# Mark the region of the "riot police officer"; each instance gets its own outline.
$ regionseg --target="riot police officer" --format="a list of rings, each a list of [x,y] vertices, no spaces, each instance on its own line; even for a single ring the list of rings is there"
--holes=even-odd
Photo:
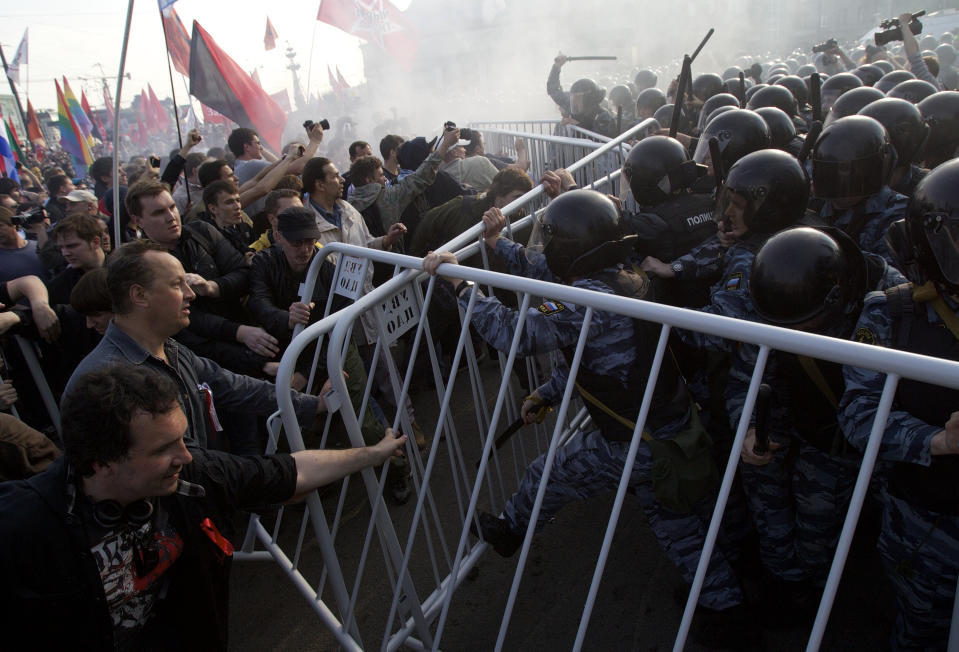
[[[928,139],[930,130],[917,106],[903,99],[885,98],[873,102],[860,109],[858,114],[873,118],[882,124],[886,129],[897,155],[897,162],[890,176],[889,185],[894,191],[908,197],[912,196],[915,187],[928,172],[915,163]]]
[[[897,612],[891,643],[893,649],[946,649],[959,569],[959,488],[959,391],[904,379],[899,382],[893,408],[886,423],[879,452],[881,460],[893,465],[888,474],[888,487],[878,548],[896,593]],[[868,296],[852,338],[856,341],[959,361],[959,175],[959,161],[954,160],[938,166],[917,186],[903,223],[898,223],[890,231],[893,252],[912,283]],[[845,393],[841,399],[839,419],[848,440],[860,450],[866,446],[886,376],[882,372],[848,366],[844,368]]]
[[[863,251],[879,254],[894,265],[889,250],[883,238],[890,224],[904,216],[907,198],[893,191],[888,185],[892,170],[896,165],[896,153],[882,124],[872,118],[856,115],[840,119],[824,128],[813,149],[812,160],[813,191],[816,197],[825,201],[819,211],[819,216],[827,224],[836,226],[853,238]]]
[[[576,437],[557,451],[536,525],[539,529],[566,503],[611,491],[617,486],[634,429],[639,397],[644,393],[659,327],[598,309],[593,314],[576,381],[596,429]],[[656,536],[687,582],[693,578],[707,523],[701,508],[708,504],[711,459],[682,379],[671,363],[665,363],[657,381],[650,413],[632,472],[631,487],[640,500]],[[497,235],[504,224],[487,218],[486,243],[512,267],[511,272],[608,294],[644,298],[647,284],[642,277],[616,264],[625,261],[634,245],[624,234],[617,208],[607,197],[590,190],[574,190],[558,196],[535,224],[528,249]],[[585,308],[547,299],[539,309],[529,309],[517,354],[528,355],[559,350],[570,360],[584,323]],[[504,557],[514,554],[529,523],[546,456],[537,457],[525,473],[519,489],[508,499],[502,518],[483,513],[478,517],[482,536]],[[713,636],[741,637],[745,620],[741,589],[726,559],[718,550],[712,558],[698,616],[710,622]],[[705,467],[704,483],[697,486],[702,500],[692,494],[670,495],[653,482],[653,469],[662,470],[656,441],[667,437]],[[519,315],[492,298],[479,297],[474,308],[472,325],[493,347],[508,351]],[[539,402],[558,403],[567,382],[566,372],[555,368],[553,376],[524,403],[522,414],[530,421]],[[424,269],[434,274],[441,263],[456,261],[451,253],[431,254],[424,261]],[[453,279],[461,305],[466,305],[471,284]]]
[[[624,214],[624,227],[637,235],[637,253],[641,259],[651,255],[670,263],[712,237],[714,244],[695,251],[694,261],[683,278],[658,284],[657,295],[667,303],[692,307],[704,305],[711,274],[707,270],[720,253],[713,220],[714,200],[708,195],[693,193],[689,190],[696,180],[705,174],[705,166],[695,164],[677,140],[663,136],[651,136],[637,143],[630,152],[623,166],[623,173],[635,201],[640,207],[640,213]]]
[[[616,128],[616,118],[607,110],[601,107],[601,103],[605,96],[605,90],[591,79],[585,78],[577,80],[570,88],[568,93],[563,91],[560,81],[560,70],[567,60],[566,56],[560,54],[555,59],[547,81],[547,92],[561,110],[565,119],[583,128],[612,138],[618,135]]]
[[[810,616],[831,562],[860,463],[859,454],[846,443],[837,420],[838,400],[844,393],[841,365],[775,350],[769,357],[764,378],[775,391],[769,418],[769,448],[757,453],[755,428],[749,430],[741,452],[740,476],[753,520],[759,533],[761,558],[767,573],[763,603],[769,620],[781,621]],[[862,253],[850,238],[834,227],[821,228],[798,227],[785,230],[769,238],[753,260],[750,282],[751,310],[747,317],[776,325],[848,339],[852,333],[867,291],[896,286],[904,278],[878,255]],[[729,376],[727,407],[733,426],[739,422],[759,348],[746,344],[738,348]]]

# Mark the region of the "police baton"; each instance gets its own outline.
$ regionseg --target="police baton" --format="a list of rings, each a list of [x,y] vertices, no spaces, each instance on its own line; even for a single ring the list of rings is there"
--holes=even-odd
[[[622,133],[622,120],[623,106],[617,106],[617,134]]]
[[[690,58],[690,62],[694,61],[700,52],[714,33],[714,29],[711,27],[703,39]]]
[[[739,100],[741,109],[746,109],[746,97],[745,76],[743,72],[739,72]]]
[[[568,61],[613,61],[618,60],[618,56],[569,56],[565,58]]]
[[[798,160],[801,166],[804,166],[814,146],[820,135],[823,128],[822,122],[818,121],[814,121],[810,126],[802,147],[797,157]]]
[[[821,79],[818,73],[813,73],[810,77],[810,101],[812,109],[812,116],[814,121],[822,121],[821,88]]]
[[[675,138],[678,130],[679,120],[682,113],[684,90],[689,81],[691,74],[691,58],[685,54],[676,90],[672,117],[670,125],[669,134],[670,138]]]
[[[757,455],[765,455],[769,450],[769,438],[768,434],[770,409],[770,402],[772,391],[771,387],[767,383],[762,383],[759,388],[757,397],[756,408],[756,423],[755,436],[756,440],[753,449],[753,453]]]

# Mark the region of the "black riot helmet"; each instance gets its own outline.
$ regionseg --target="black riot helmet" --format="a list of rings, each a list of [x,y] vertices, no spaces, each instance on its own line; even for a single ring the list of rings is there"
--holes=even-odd
[[[655,205],[665,201],[673,192],[690,187],[699,178],[705,174],[705,166],[698,165],[691,160],[686,150],[678,140],[664,136],[650,136],[642,140],[631,149],[623,166],[623,175],[628,183],[635,199],[640,205]]]
[[[844,327],[848,329],[848,322],[857,318],[866,290],[866,264],[863,254],[849,236],[835,228],[796,227],[778,233],[767,240],[756,254],[751,269],[749,291],[756,311],[764,320],[773,324],[788,327],[803,324],[803,329],[823,333],[841,333]]]
[[[647,88],[639,93],[636,102],[636,115],[641,118],[649,117],[653,117],[656,113],[658,109],[667,104],[667,99],[663,91],[657,88]]]
[[[763,88],[768,87],[768,84],[762,83],[758,83],[751,86],[746,89],[745,98],[747,102],[753,95]]]
[[[924,167],[933,168],[946,160],[952,158],[959,147],[959,91],[943,91],[934,94],[921,101],[917,106],[930,130],[929,137],[922,155]]]
[[[809,91],[805,83],[801,77],[794,75],[790,75],[778,80],[777,85],[785,87],[791,92],[796,102],[798,110],[801,110],[808,102]]]
[[[938,78],[943,90],[955,90],[959,89],[959,71],[954,67],[948,67],[940,70],[939,78]]]
[[[754,109],[772,106],[780,109],[791,117],[795,115],[797,111],[797,103],[795,98],[790,90],[784,86],[780,85],[772,85],[762,89],[751,96],[747,104],[747,108]]]
[[[917,186],[907,208],[905,224],[906,240],[911,246],[905,255],[893,248],[893,252],[897,259],[907,259],[910,253],[922,275],[922,279],[909,278],[915,282],[930,280],[942,286],[951,294],[959,294],[959,159],[954,159],[940,165],[930,172]],[[910,260],[903,260],[903,268],[910,269]],[[891,248],[896,246],[890,242]]]
[[[934,49],[941,69],[955,64],[957,57],[957,53],[955,47],[951,44],[947,43],[943,43]]]
[[[831,76],[822,83],[821,90],[821,94],[822,110],[824,114],[829,110],[834,102],[844,93],[854,88],[861,87],[863,84],[860,78],[850,73],[840,73]]]
[[[612,201],[605,195],[593,190],[572,190],[561,195],[550,202],[545,212],[536,218],[526,251],[528,257],[534,259],[540,254],[545,255],[548,268],[558,278],[568,280],[589,274],[625,261],[634,249],[634,238],[626,238],[618,209]]]
[[[923,120],[922,114],[917,106],[905,100],[896,98],[884,98],[871,103],[860,110],[859,114],[875,119],[885,127],[897,154],[897,166],[906,166],[914,162],[917,158],[928,137],[930,128]]]
[[[752,87],[754,83],[751,78],[745,77],[742,84],[741,84],[738,78],[724,81],[723,92],[735,95],[739,93],[741,86],[744,86],[746,90]]]
[[[570,88],[569,94],[570,100],[570,113],[575,118],[578,116],[588,117],[594,115],[605,96],[605,90],[601,87],[592,79],[584,78],[576,81]]]
[[[879,191],[887,182],[896,162],[896,155],[885,129],[877,120],[863,116],[855,115],[839,119],[824,128],[814,147],[812,157],[812,173],[814,192],[817,197],[827,199],[839,199],[869,196]]]
[[[709,142],[711,138],[717,138],[722,157],[722,171],[729,170],[734,163],[747,154],[769,147],[771,142],[770,132],[762,117],[750,110],[732,109],[712,119],[706,126],[701,136],[693,157],[697,163],[706,164],[710,159]]]
[[[939,43],[938,39],[934,36],[930,34],[927,34],[919,39],[918,44],[921,50],[931,50],[937,47]]]
[[[871,62],[870,65],[874,66],[878,68],[882,71],[884,75],[894,71],[897,68],[889,61],[880,59]]]
[[[620,84],[613,87],[609,93],[609,103],[614,107],[620,107],[625,111],[630,112],[633,107],[633,97],[628,87],[625,85]]]
[[[770,130],[771,143],[771,147],[782,150],[786,150],[789,144],[796,138],[797,134],[794,122],[785,112],[775,107],[762,107],[754,111],[763,118]]]
[[[884,98],[883,93],[871,87],[864,86],[862,87],[853,89],[845,93],[837,99],[831,108],[824,121],[824,127],[841,118],[857,114],[860,109],[873,102]]]
[[[850,72],[860,78],[865,86],[872,86],[884,76],[885,72],[880,68],[871,64],[864,64]]]
[[[736,202],[743,211],[743,220],[750,233],[767,234],[774,233],[796,223],[803,215],[808,201],[809,183],[806,173],[796,158],[785,152],[773,148],[744,155],[729,169],[717,202],[716,220],[721,220],[732,202]]]
[[[652,117],[664,128],[670,128],[674,109],[674,104],[668,103],[656,110]],[[684,108],[680,111],[678,131],[684,132],[687,124],[687,115]]]
[[[812,64],[804,64],[795,72],[796,76],[803,78],[810,76],[812,74],[817,72],[816,66]]]
[[[697,76],[693,81],[692,85],[693,95],[702,101],[706,101],[711,97],[723,91],[723,81],[721,77],[714,73],[704,73]]]
[[[720,93],[713,96],[704,102],[700,111],[700,118],[698,128],[700,132],[705,127],[714,111],[719,108],[724,106],[738,108],[740,107],[738,98],[734,95],[727,93]]]
[[[900,83],[916,78],[914,74],[909,71],[903,70],[895,70],[885,74],[879,81],[874,84],[874,88],[878,89],[884,93],[887,93]]]
[[[651,71],[643,69],[636,73],[634,81],[638,91],[641,92],[646,89],[655,87],[657,83],[657,75]]]
[[[740,73],[744,73],[743,69],[737,66],[733,66],[726,69],[723,73],[721,77],[723,81],[727,81],[732,80],[738,81]]]
[[[911,79],[900,83],[886,93],[886,97],[903,99],[912,103],[917,104],[927,97],[939,91],[935,86],[926,81],[917,79]]]

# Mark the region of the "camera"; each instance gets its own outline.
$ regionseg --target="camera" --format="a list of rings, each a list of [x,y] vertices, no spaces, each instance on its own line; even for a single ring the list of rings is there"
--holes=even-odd
[[[898,18],[891,18],[881,22],[879,26],[880,31],[875,33],[874,38],[876,46],[883,46],[891,42],[897,41],[901,41],[903,37],[901,26]],[[913,15],[908,27],[913,34],[919,34],[922,30],[922,24],[917,19],[921,16],[926,15],[924,10]]]
[[[464,140],[471,141],[473,135],[471,129],[467,128],[461,128],[459,131],[460,138]],[[444,125],[444,130],[449,131],[457,129],[456,124],[451,121],[447,121]]]
[[[46,216],[44,208],[42,206],[38,206],[23,213],[18,214],[11,217],[11,221],[14,226],[21,228],[30,225],[37,224],[43,221]]]
[[[318,123],[323,130],[326,131],[330,129],[330,124],[327,119],[323,119]],[[308,131],[312,129],[315,123],[311,120],[307,120],[303,123],[303,127]]]
[[[838,47],[838,43],[834,38],[830,38],[830,39],[813,47],[812,50],[815,53],[822,53],[830,51]]]
[[[148,158],[149,163],[152,168],[159,168],[161,163],[160,157],[153,155]]]

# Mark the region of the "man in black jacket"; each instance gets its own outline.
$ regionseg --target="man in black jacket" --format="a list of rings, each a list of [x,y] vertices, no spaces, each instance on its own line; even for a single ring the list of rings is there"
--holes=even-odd
[[[312,209],[290,206],[277,215],[275,232],[276,244],[256,255],[251,265],[249,311],[278,340],[283,351],[290,344],[296,325],[308,326],[323,317],[334,275],[334,267],[328,262],[323,262],[309,302],[302,301],[300,288],[319,249],[316,245],[319,233]],[[355,411],[360,414],[368,376],[355,344],[350,341],[344,356],[347,388]],[[397,458],[390,466],[389,494],[398,504],[406,503],[411,493],[408,479],[409,467],[404,458]],[[383,413],[371,396],[370,402],[363,414],[361,429],[364,440],[372,444],[379,440],[383,427],[377,420]],[[291,386],[298,391],[305,391],[315,350],[311,345],[299,355]],[[318,378],[327,378],[325,353],[318,357]],[[339,309],[338,302],[334,299],[333,310]]]
[[[135,216],[148,238],[166,248],[182,263],[187,275],[187,282],[198,297],[193,309],[189,327],[177,334],[177,339],[190,348],[198,355],[210,358],[230,370],[248,375],[259,376],[265,373],[275,375],[275,363],[271,362],[277,354],[277,340],[261,328],[247,325],[240,302],[248,291],[248,266],[243,256],[212,226],[202,221],[193,222],[183,229],[175,203],[165,184],[152,180],[135,183],[129,188],[125,201],[131,216]]]
[[[229,535],[234,511],[290,501],[358,470],[384,462],[404,444],[406,437],[394,438],[390,430],[375,446],[344,450],[305,450],[286,455],[240,457],[185,447],[183,435],[186,423],[174,381],[146,367],[118,365],[82,376],[63,402],[65,456],[31,481],[0,483],[0,568],[6,586],[0,598],[0,623],[9,649],[31,649],[42,639],[44,646],[67,649],[105,650],[126,649],[227,649],[228,581],[233,547],[220,530]]]

